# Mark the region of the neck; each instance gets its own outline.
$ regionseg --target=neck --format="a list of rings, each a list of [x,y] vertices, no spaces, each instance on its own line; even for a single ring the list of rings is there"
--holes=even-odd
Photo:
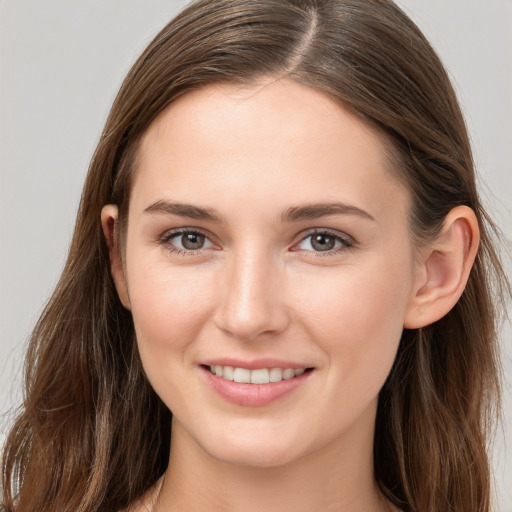
[[[327,512],[352,511],[379,512],[389,510],[379,492],[373,476],[373,427],[367,430],[355,428],[353,432],[345,432],[342,438],[334,439],[330,444],[285,464],[272,467],[258,467],[242,466],[215,459],[199,446],[178,421],[173,421],[173,425],[170,461],[155,511],[178,512],[194,510],[224,512],[244,511],[249,512],[293,510],[299,512],[319,509]]]

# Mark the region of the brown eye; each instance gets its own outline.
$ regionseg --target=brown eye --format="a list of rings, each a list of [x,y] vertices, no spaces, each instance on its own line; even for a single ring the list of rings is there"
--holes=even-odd
[[[203,248],[205,240],[205,235],[198,233],[190,232],[186,232],[181,235],[181,243],[184,249],[189,250],[195,250]]]
[[[317,234],[311,235],[311,245],[314,250],[319,251],[326,251],[331,250],[335,247],[336,241],[335,237],[331,236],[327,234],[319,233],[321,234]]]

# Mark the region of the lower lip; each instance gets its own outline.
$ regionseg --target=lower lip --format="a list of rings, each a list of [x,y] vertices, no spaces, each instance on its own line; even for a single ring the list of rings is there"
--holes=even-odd
[[[311,374],[312,370],[307,371],[299,376],[286,380],[264,384],[257,384],[239,383],[234,381],[230,381],[213,374],[207,369],[202,367],[208,385],[223,398],[232,403],[239,405],[250,407],[258,407],[270,404],[290,393],[305,383]]]

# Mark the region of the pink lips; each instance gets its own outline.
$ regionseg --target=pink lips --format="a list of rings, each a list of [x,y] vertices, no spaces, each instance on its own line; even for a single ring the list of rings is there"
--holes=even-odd
[[[248,362],[230,359],[216,359],[214,360],[205,361],[201,367],[206,383],[218,394],[226,400],[234,404],[251,407],[257,407],[267,405],[277,400],[298,388],[309,378],[312,372],[308,370],[303,374],[287,380],[282,380],[278,382],[270,382],[266,384],[256,384],[240,383],[222,378],[211,373],[208,367],[217,365],[237,367],[250,369],[267,368],[289,368],[296,369],[305,368],[305,366],[300,364],[273,359],[261,359]]]

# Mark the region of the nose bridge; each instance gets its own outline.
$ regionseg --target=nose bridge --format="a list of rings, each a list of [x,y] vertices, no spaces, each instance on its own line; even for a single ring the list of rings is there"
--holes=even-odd
[[[238,338],[251,339],[265,333],[275,333],[284,329],[287,323],[287,316],[279,289],[280,274],[278,262],[269,252],[255,247],[253,243],[248,245],[243,251],[233,252],[225,269],[223,291],[218,307],[217,316],[217,325],[223,330]]]

